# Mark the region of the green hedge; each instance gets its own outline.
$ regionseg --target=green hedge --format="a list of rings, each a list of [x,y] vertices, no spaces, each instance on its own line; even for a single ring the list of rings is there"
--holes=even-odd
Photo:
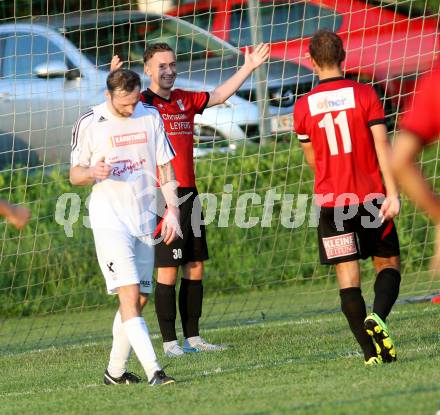
[[[298,193],[311,194],[312,176],[303,163],[302,153],[293,140],[292,144],[284,142],[261,147],[254,144],[240,148],[234,153],[214,153],[207,157],[196,160],[199,193],[213,193],[218,202],[214,220],[207,229],[211,260],[206,263],[206,286],[208,293],[232,289],[267,288],[288,280],[298,283],[318,282],[328,276],[328,268],[317,265],[318,259],[315,228],[306,226],[310,218],[312,200],[308,200],[307,216],[302,226],[292,229],[282,226],[280,219],[281,202],[277,201],[273,206],[274,212],[269,227],[256,226],[249,229],[241,229],[234,224],[237,198],[245,192],[255,192],[262,198],[261,204],[249,207],[245,217],[254,216],[262,219],[265,193],[271,189],[280,195],[293,194],[295,206]],[[28,227],[20,233],[5,223],[0,224],[2,265],[0,272],[0,304],[2,315],[24,315],[106,304],[109,300],[104,287],[104,282],[96,260],[91,231],[82,225],[83,216],[87,213],[84,204],[91,188],[72,187],[68,182],[66,170],[45,172],[40,169],[29,171],[23,170],[12,172],[5,171],[0,176],[2,197],[17,203],[25,203],[32,209],[33,218]],[[432,251],[431,238],[427,233],[429,224],[423,215],[416,214],[411,204],[404,203],[398,223],[406,274],[415,274],[425,268]],[[66,237],[63,227],[56,223],[54,215],[57,201],[62,194],[76,192],[82,201],[81,215],[73,228],[73,238]],[[231,215],[227,227],[219,227],[220,204],[225,185],[232,185]],[[436,147],[424,155],[426,173],[431,177],[437,177]]]

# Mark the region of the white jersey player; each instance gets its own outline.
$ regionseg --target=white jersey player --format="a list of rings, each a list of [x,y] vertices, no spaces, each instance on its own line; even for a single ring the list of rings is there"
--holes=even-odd
[[[89,206],[90,222],[93,231],[98,261],[105,278],[108,292],[118,294],[120,305],[113,324],[113,343],[109,365],[104,376],[105,384],[138,383],[141,378],[125,370],[132,347],[141,363],[151,385],[173,383],[174,379],[165,375],[158,363],[149,336],[148,330],[140,311],[152,289],[152,277],[154,262],[154,250],[152,234],[155,228],[155,212],[156,168],[159,172],[160,183],[167,205],[172,207],[164,219],[165,227],[161,232],[165,243],[172,243],[180,233],[179,219],[173,169],[170,162],[174,155],[174,151],[164,131],[163,124],[157,110],[140,102],[140,78],[135,72],[120,69],[110,74],[107,80],[106,101],[80,117],[73,129],[70,180],[73,185],[93,185]]]

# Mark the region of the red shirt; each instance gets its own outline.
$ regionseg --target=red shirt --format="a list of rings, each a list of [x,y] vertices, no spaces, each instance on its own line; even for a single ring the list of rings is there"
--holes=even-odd
[[[374,90],[371,86],[344,79],[343,77],[323,80],[307,94],[299,99],[295,104],[294,113],[294,127],[300,141],[312,143],[316,163],[315,184],[316,204],[329,207],[340,206],[362,203],[377,197],[377,193],[385,194],[373,139],[370,127],[376,124],[381,124],[385,123],[383,108]],[[350,192],[358,197],[350,199],[340,196]],[[331,195],[324,199],[320,199],[320,195]]]
[[[163,98],[148,89],[141,94],[141,100],[146,103],[154,106],[159,112],[162,118],[166,132],[176,153],[175,158],[171,160],[179,187],[196,187],[195,180],[193,157],[193,148],[194,118],[196,114],[201,114],[205,108],[209,100],[209,93],[205,92],[193,92],[176,89],[172,91],[169,99]]]
[[[408,100],[403,117],[400,121],[400,128],[408,131],[416,135],[426,144],[428,144],[439,139],[440,131],[440,65],[433,72],[423,77],[418,81],[415,93],[412,98]]]

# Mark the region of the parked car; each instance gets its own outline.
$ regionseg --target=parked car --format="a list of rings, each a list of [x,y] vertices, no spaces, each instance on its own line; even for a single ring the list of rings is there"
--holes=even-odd
[[[81,49],[87,57],[99,67],[106,67],[114,52],[139,71],[143,65],[142,59],[145,42],[166,42],[176,51],[179,73],[181,78],[197,82],[200,88],[206,89],[210,85],[216,86],[234,74],[244,61],[243,53],[232,45],[214,36],[202,28],[188,23],[174,17],[149,13],[145,16],[142,12],[118,12],[82,13],[75,18],[70,15],[67,23],[59,15],[56,26],[63,25],[65,36]],[[272,119],[273,131],[290,130],[295,92],[308,90],[313,78],[313,73],[305,67],[278,59],[273,59],[267,66],[268,112]],[[248,101],[256,101],[256,79],[253,75],[242,85],[237,94]],[[255,128],[250,130],[251,135],[258,135]],[[56,19],[50,18],[53,25]]]
[[[435,58],[439,40],[437,24],[438,17],[419,14],[412,8],[408,14],[397,4],[368,0],[367,2],[360,0],[259,0],[258,13],[260,17],[263,41],[271,44],[271,56],[276,59],[285,59],[311,68],[307,54],[307,45],[312,34],[319,29],[329,29],[337,32],[343,40],[348,55],[343,65],[347,75],[367,82],[372,82],[381,96],[386,98],[385,107],[388,113],[393,113],[396,109],[400,95],[411,92],[417,75],[431,69]],[[182,2],[168,13],[205,28],[218,37],[241,49],[252,43],[251,31],[255,30],[250,23],[249,4],[247,0],[199,0]]]
[[[78,117],[90,107],[104,100],[105,83],[112,55],[116,53],[128,59],[132,68],[142,73],[142,55],[145,45],[145,34],[150,32],[150,28],[163,20],[161,16],[153,16],[138,12],[84,13],[79,16],[70,14],[60,17],[38,17],[28,21],[0,25],[0,59],[0,165],[21,162],[29,165],[65,163],[69,160],[71,127]],[[257,106],[237,96],[232,96],[225,104],[209,108],[195,118],[195,155],[202,155],[208,148],[234,148],[238,141],[246,138],[247,129],[251,132],[257,129],[259,116]],[[213,90],[207,75],[202,83],[199,78],[193,79],[191,70],[181,75],[176,82],[176,88]],[[212,35],[201,32],[187,23],[180,22],[196,38],[200,34],[205,42],[211,42]],[[179,19],[173,18],[174,27],[180,23]],[[184,41],[190,42],[192,38],[188,37]],[[223,41],[220,46],[226,48]]]

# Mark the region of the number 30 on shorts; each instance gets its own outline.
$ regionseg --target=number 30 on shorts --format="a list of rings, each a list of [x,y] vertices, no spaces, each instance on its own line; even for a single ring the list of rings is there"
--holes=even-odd
[[[179,247],[178,249],[174,249],[172,250],[173,252],[173,259],[181,259],[182,257],[182,251]]]

